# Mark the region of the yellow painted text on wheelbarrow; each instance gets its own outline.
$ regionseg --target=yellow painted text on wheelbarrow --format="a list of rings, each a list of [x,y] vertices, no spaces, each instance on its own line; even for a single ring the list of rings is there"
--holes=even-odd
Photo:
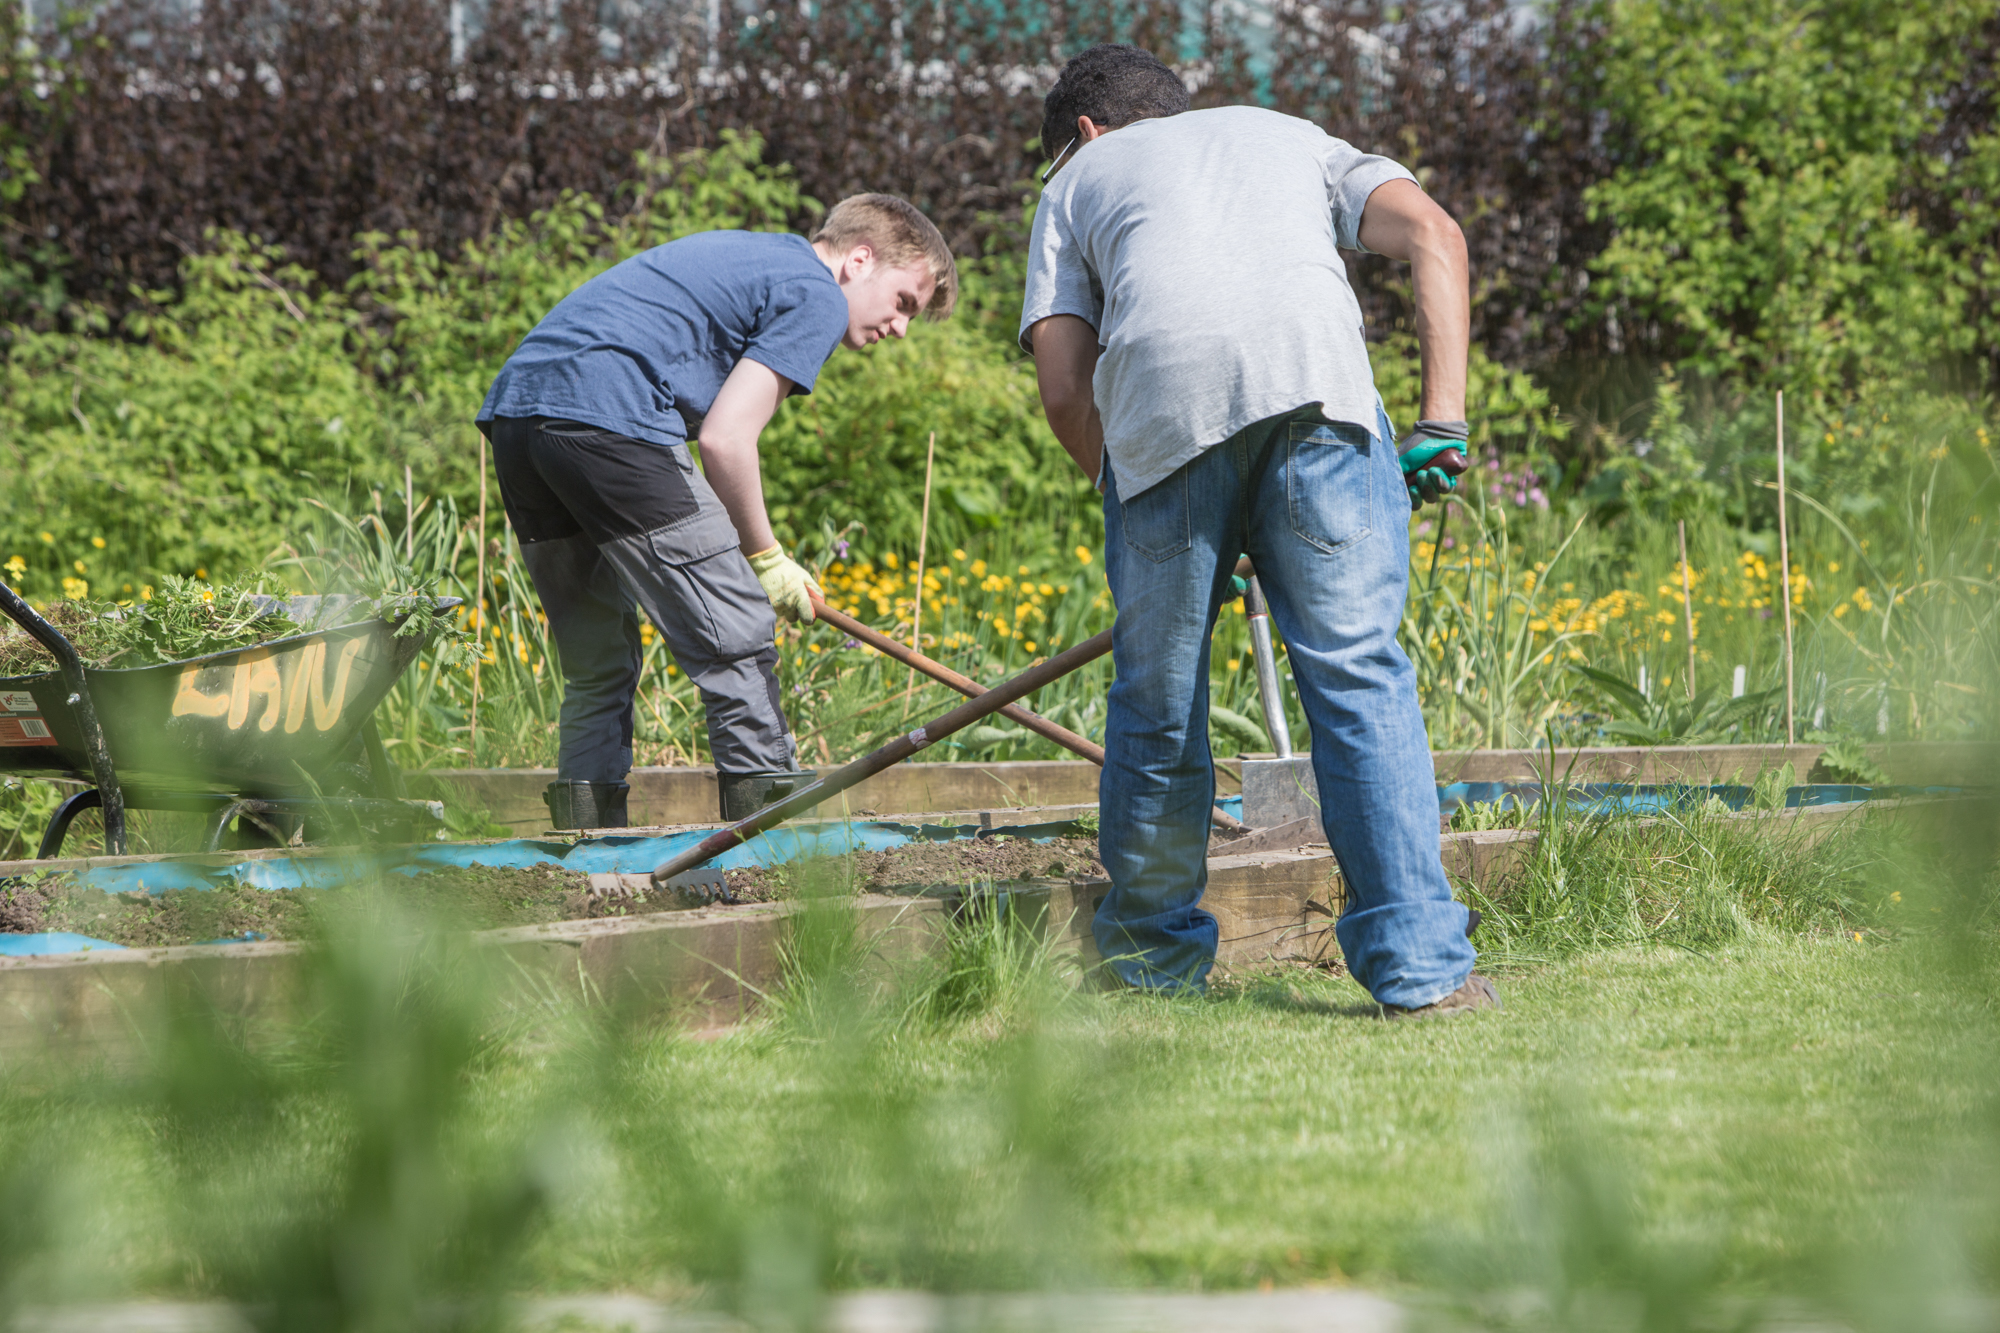
[[[180,675],[171,715],[223,718],[231,730],[253,723],[259,731],[270,732],[282,724],[286,734],[299,732],[309,712],[315,729],[324,733],[339,722],[351,685],[355,663],[367,642],[356,637],[338,647],[331,690],[326,685],[327,644],[319,640],[275,659],[267,649],[251,649],[230,666],[187,666]],[[219,676],[227,673],[227,688],[208,692],[200,688],[202,675]]]

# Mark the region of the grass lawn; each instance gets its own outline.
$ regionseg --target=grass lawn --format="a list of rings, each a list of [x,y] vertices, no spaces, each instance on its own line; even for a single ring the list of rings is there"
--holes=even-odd
[[[1830,1260],[1891,1245],[1914,1201],[1950,1187],[1987,1093],[1967,1045],[1991,1000],[1942,989],[1906,946],[1790,936],[1749,941],[1704,956],[1658,947],[1594,953],[1506,979],[1506,1013],[1411,1025],[1362,1017],[1366,996],[1353,982],[1307,973],[1252,978],[1205,1002],[1086,998],[1029,1034],[786,1040],[755,1030],[715,1044],[658,1043],[631,1064],[627,1118],[611,1132],[616,1182],[555,1225],[534,1249],[529,1268],[545,1283],[646,1287],[689,1260],[692,1226],[648,1205],[675,1198],[700,1216],[718,1204],[670,1181],[687,1163],[647,1154],[648,1143],[675,1141],[740,1209],[812,1216],[837,1282],[972,1285],[1062,1280],[1190,1287],[1359,1280],[1372,1285],[1539,1281],[1568,1228],[1610,1228],[1597,1243],[1698,1256],[1728,1286],[1785,1290],[1816,1280]]]
[[[1062,1286],[1229,1287],[1352,1282],[1440,1307],[1528,1290],[1545,1303],[1521,1327],[1594,1327],[1597,1293],[1640,1304],[1648,1328],[1703,1327],[1720,1301],[1801,1300],[1864,1325],[1893,1296],[1885,1328],[1925,1328],[1925,1302],[1991,1290],[2000,1252],[2000,1127],[1995,1091],[1999,943],[1987,918],[1911,873],[1865,932],[1757,921],[1748,909],[1774,897],[1773,862],[1713,857],[1729,874],[1678,890],[1627,846],[1617,860],[1651,887],[1650,913],[1704,905],[1708,944],[1567,947],[1503,922],[1518,963],[1500,972],[1506,1011],[1412,1024],[1379,1020],[1351,980],[1304,969],[1231,978],[1197,1001],[1077,993],[1036,943],[998,921],[965,925],[948,955],[870,982],[837,895],[794,918],[790,978],[765,1019],[710,1042],[631,1027],[570,997],[534,996],[444,935],[336,931],[317,968],[318,1018],[249,1044],[191,1010],[148,1069],[120,1074],[17,1069],[0,1101],[0,1302],[130,1294],[225,1295],[268,1304],[278,1324],[389,1328],[430,1294],[625,1290],[802,1312],[830,1286],[989,1290]],[[1604,863],[1591,882],[1633,904]]]

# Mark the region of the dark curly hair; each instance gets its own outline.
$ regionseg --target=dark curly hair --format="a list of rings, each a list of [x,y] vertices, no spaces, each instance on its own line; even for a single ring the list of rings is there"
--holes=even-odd
[[[1129,45],[1101,44],[1085,50],[1066,63],[1044,101],[1041,144],[1044,155],[1053,160],[1074,139],[1076,119],[1081,115],[1106,128],[1118,128],[1143,119],[1176,115],[1189,109],[1190,97],[1183,80],[1151,53]]]

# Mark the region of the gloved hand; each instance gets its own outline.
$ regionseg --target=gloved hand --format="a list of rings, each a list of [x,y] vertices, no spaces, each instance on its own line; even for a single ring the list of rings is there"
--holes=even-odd
[[[802,567],[785,554],[781,545],[775,545],[765,551],[747,555],[748,560],[776,613],[784,620],[810,622],[816,619],[811,602],[814,595],[824,600],[824,592]]]
[[[1399,461],[1406,480],[1413,510],[1425,503],[1438,501],[1443,494],[1456,489],[1457,476],[1431,464],[1441,455],[1453,449],[1464,455],[1469,436],[1468,422],[1423,420],[1399,443]]]

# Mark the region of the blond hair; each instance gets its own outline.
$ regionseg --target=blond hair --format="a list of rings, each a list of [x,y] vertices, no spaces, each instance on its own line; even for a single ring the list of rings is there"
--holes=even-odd
[[[878,262],[900,269],[922,260],[934,280],[934,292],[923,313],[928,320],[937,321],[949,317],[958,296],[958,280],[954,258],[937,227],[911,204],[895,195],[874,193],[852,196],[834,205],[810,240],[840,255],[865,242],[873,249]]]

